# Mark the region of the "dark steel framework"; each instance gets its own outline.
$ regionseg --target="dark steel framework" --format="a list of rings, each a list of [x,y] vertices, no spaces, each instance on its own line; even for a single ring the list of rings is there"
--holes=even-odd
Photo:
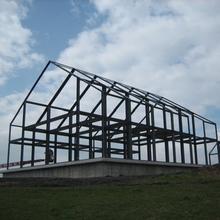
[[[65,65],[55,62],[49,61],[18,110],[10,124],[7,163],[10,163],[11,144],[20,146],[20,167],[23,167],[24,155],[25,148],[31,149],[31,166],[35,166],[35,149],[39,147],[44,148],[47,156],[51,148],[54,152],[54,163],[57,163],[58,149],[62,149],[68,152],[68,161],[76,161],[82,159],[81,152],[87,152],[89,159],[100,157],[106,158],[119,157],[126,159],[134,159],[143,160],[142,156],[145,155],[145,160],[152,161],[158,161],[157,157],[160,153],[164,154],[164,162],[182,163],[186,163],[199,164],[198,157],[198,149],[203,149],[202,155],[204,163],[208,165],[209,156],[208,145],[212,147],[217,144],[218,156],[218,163],[220,160],[220,151],[218,143],[217,127],[215,123],[163,97],[96,75]],[[50,64],[66,73],[66,77],[47,105],[30,100],[30,96]],[[76,95],[71,107],[69,108],[55,106],[54,103],[57,98],[71,77],[76,81],[76,88],[71,88]],[[91,112],[81,110],[81,100],[85,94],[90,92],[90,87],[98,91],[100,95],[100,99]],[[33,124],[26,126],[26,118],[27,114],[26,109],[28,105],[41,106],[44,110]],[[20,138],[12,139],[12,127],[16,127],[21,129]],[[108,102],[108,97],[113,97],[119,101],[109,113],[108,106],[113,104]],[[142,113],[138,113],[142,120],[137,121],[133,120],[133,116],[141,107]],[[119,117],[113,117],[121,106],[124,110],[124,114]],[[64,112],[58,116],[54,117],[50,114],[52,110],[58,110]],[[18,114],[22,114],[21,124],[16,124],[15,120]],[[210,125],[213,132],[211,138],[206,132],[208,126],[210,132]],[[162,120],[162,124],[157,126],[155,121],[158,117]],[[50,127],[52,122],[59,122],[55,129]],[[44,138],[38,139],[36,134],[43,134]],[[50,164],[49,160],[46,156],[44,164]],[[177,162],[177,148],[179,149],[178,154],[180,159]],[[85,88],[80,87],[82,82],[86,84]],[[155,116],[158,111],[162,114],[159,116]],[[198,124],[202,125],[202,128],[198,128]],[[62,137],[67,138],[62,142]],[[29,134],[28,138],[26,135],[27,131]]]

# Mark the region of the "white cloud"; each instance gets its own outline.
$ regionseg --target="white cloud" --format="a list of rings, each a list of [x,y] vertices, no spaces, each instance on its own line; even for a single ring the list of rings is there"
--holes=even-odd
[[[27,92],[26,89],[24,92],[13,94],[0,98],[0,142],[0,147],[1,145],[0,152],[1,152],[0,157],[0,163],[6,162],[7,149],[8,143],[8,138],[9,124],[17,110],[19,106],[22,102]]]
[[[69,47],[64,50],[57,59],[61,62],[65,63],[98,73],[103,73],[110,78],[126,82],[135,86],[163,95],[192,109],[201,113],[205,113],[207,107],[211,105],[219,106],[220,102],[216,94],[218,93],[220,76],[219,74],[220,64],[218,61],[220,57],[220,47],[218,42],[220,37],[220,15],[218,12],[220,8],[219,1],[208,1],[203,0],[192,2],[189,5],[187,1],[117,1],[98,0],[100,1],[93,1],[99,13],[108,17],[99,27],[82,32],[78,37],[69,41]]]
[[[39,54],[32,51],[32,46],[34,42],[31,30],[30,30],[22,25],[22,21],[26,16],[28,8],[24,6],[23,1],[9,0],[1,0],[0,3],[0,85],[4,83],[16,67],[17,68],[22,68],[29,67],[35,63],[43,60],[43,55]]]
[[[25,68],[29,67],[38,62],[42,62],[44,58],[41,54],[35,53],[32,48],[34,41],[31,30],[23,26],[22,20],[25,19],[28,11],[28,6],[31,2],[30,0],[26,1],[6,0],[1,0],[0,3],[0,86],[4,84],[14,73],[15,69]],[[9,123],[24,98],[27,92],[25,89],[23,92],[19,93],[10,94],[4,97],[0,97],[0,138],[1,154],[0,161],[5,161],[6,149],[8,138],[8,129]]]

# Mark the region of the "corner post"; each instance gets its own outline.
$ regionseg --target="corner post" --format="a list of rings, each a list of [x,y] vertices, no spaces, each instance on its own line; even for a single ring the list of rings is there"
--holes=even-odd
[[[215,123],[215,129],[217,144],[217,148],[218,160],[219,165],[220,163],[220,145],[218,139],[217,125]]]
[[[165,145],[165,158],[166,162],[167,162],[171,161],[169,159],[169,144],[167,139],[166,137],[164,141]],[[166,114],[165,104],[163,107],[163,111],[162,109],[163,113],[163,122],[164,128],[166,131],[167,127],[167,123]]]
[[[195,121],[195,117],[193,114],[192,116],[192,123],[193,135],[194,149],[195,163],[195,164],[199,164],[198,163],[197,148],[196,137]]]
[[[75,142],[74,159],[75,161],[79,160],[79,133],[80,129],[79,125],[80,119],[80,80],[77,76],[76,83],[76,103],[77,101],[76,108],[76,129]]]
[[[7,159],[7,169],[9,169],[10,155],[10,151],[11,143],[10,145],[11,137],[11,126],[12,126],[10,123],[9,130],[9,136],[8,140],[9,138],[8,142],[8,146]]]
[[[205,159],[206,165],[208,165],[208,158],[207,147],[206,134],[205,122],[203,120],[203,126],[204,140],[204,145]]]
[[[102,113],[102,157],[105,158],[107,157],[107,136],[106,132],[107,120],[107,105],[106,96],[107,98],[106,91],[106,87],[104,86],[102,86],[102,92],[101,96],[102,102],[102,111],[101,109]]]
[[[152,143],[153,157],[153,161],[156,161],[156,140],[154,139],[156,139],[155,135],[156,137],[155,132],[155,125],[154,112],[154,108],[155,107],[151,106],[151,118],[152,132]]]
[[[184,163],[185,163],[185,154],[184,147],[183,132],[182,117],[181,111],[179,108],[178,112],[179,126],[180,140],[180,144],[181,158],[181,162]]]
[[[189,142],[190,156],[190,163],[193,164],[193,153],[192,144],[191,131],[189,119],[189,117],[187,117],[188,129],[189,138]]]
[[[20,162],[20,168],[24,167],[23,166],[24,148],[24,143],[25,131],[25,127],[26,111],[26,103],[25,101],[23,105],[23,109],[22,124],[22,134],[21,147]]]
[[[50,124],[51,110],[49,106],[48,105],[47,112],[47,117],[46,132],[46,145],[45,160],[45,164],[48,165],[49,163],[50,158],[49,155],[50,151],[49,153],[50,138]]]
[[[175,135],[174,120],[173,112],[171,112],[171,123],[172,137],[172,142],[173,156],[173,162],[176,163],[176,150]]]
[[[69,145],[68,154],[68,158],[69,162],[72,161],[72,132],[73,134],[72,129],[73,131],[72,126],[72,117],[73,117],[71,113],[69,116],[69,138],[68,136],[69,140]]]
[[[32,137],[32,142],[31,157],[31,166],[34,166],[35,154],[35,130],[33,130]]]
[[[93,147],[92,132],[92,119],[93,118],[89,117],[89,159],[95,158],[94,157],[93,151]]]
[[[151,151],[151,146],[150,131],[150,113],[149,104],[146,104],[145,106],[146,122],[147,129],[146,133],[147,139],[147,157],[148,161],[151,161],[152,160]]]
[[[132,138],[131,121],[131,102],[129,97],[129,93],[126,93],[126,101],[125,99],[126,105],[125,103],[126,107],[126,130],[127,128],[126,137],[126,144],[127,148],[126,157],[128,159],[132,159]]]

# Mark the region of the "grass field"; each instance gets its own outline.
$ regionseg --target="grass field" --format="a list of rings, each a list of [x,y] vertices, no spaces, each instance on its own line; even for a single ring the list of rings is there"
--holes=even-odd
[[[205,219],[209,220],[220,219],[220,176],[218,172],[212,171],[202,171],[197,173],[170,175],[164,176],[136,178],[121,182],[112,180],[110,184],[102,183],[92,184],[88,184],[81,186],[77,185],[63,186],[43,186],[28,187],[20,186],[0,186],[0,220],[26,220],[45,219],[49,220],[76,219],[117,219],[135,220],[144,219],[173,219],[177,220],[182,219]]]

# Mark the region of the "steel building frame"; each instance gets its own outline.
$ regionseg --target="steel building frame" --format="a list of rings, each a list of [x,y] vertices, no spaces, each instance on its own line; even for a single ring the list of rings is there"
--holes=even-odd
[[[144,150],[148,161],[157,161],[157,146],[163,144],[165,157],[165,162],[177,163],[176,154],[176,145],[180,146],[180,163],[185,163],[188,156],[191,164],[198,164],[198,156],[197,151],[199,146],[204,149],[204,158],[205,164],[209,164],[207,145],[209,144],[218,145],[218,161],[220,161],[219,147],[218,142],[217,127],[215,123],[163,97],[112,80],[59,63],[53,61],[49,61],[21,105],[11,122],[9,128],[9,136],[7,164],[10,163],[11,144],[20,145],[20,167],[22,168],[24,164],[24,151],[26,146],[31,147],[31,166],[35,166],[35,147],[44,147],[47,156],[50,149],[54,150],[54,163],[57,163],[57,150],[62,149],[68,151],[68,161],[75,161],[80,160],[80,152],[87,152],[90,159],[95,158],[97,153],[104,158],[110,158],[116,155],[125,159],[134,159],[135,154],[140,161]],[[50,65],[52,65],[62,70],[66,73],[66,78],[47,105],[38,102],[34,102],[29,99],[30,95]],[[71,108],[59,107],[52,105],[71,77],[75,77],[76,83],[76,99],[72,104]],[[100,99],[93,110],[89,112],[81,110],[80,105],[81,99],[86,93],[90,92],[89,88],[94,88],[100,92]],[[45,108],[43,112],[39,117],[36,122],[30,125],[26,125],[26,105],[31,105],[40,106]],[[107,111],[107,97],[116,97],[119,102],[109,114]],[[139,122],[133,121],[132,117],[135,112],[141,105],[144,110],[142,118]],[[155,110],[162,111],[162,116],[163,126],[159,127],[155,125]],[[12,139],[12,127],[17,127],[22,130],[20,138]],[[123,104],[125,107],[125,115],[121,119],[113,116]],[[214,130],[214,137],[207,137],[206,130],[207,125],[213,126]],[[196,120],[203,124],[203,135],[197,133]],[[51,117],[51,110],[62,110],[63,114],[55,117]],[[20,125],[15,124],[15,118],[22,112],[22,121]],[[45,139],[41,140],[36,138],[37,133],[45,134]],[[55,129],[50,126],[54,121],[61,121]],[[58,136],[65,137],[69,140],[64,142],[58,140]],[[81,92],[81,82],[86,83],[87,86]],[[32,137],[26,137],[27,131],[32,133]],[[49,164],[49,159],[46,155],[45,164]],[[186,145],[189,149],[189,154],[185,153]],[[95,113],[98,108],[102,109],[100,113]],[[187,126],[183,125],[183,120],[187,121]],[[38,128],[44,124],[46,128]],[[83,140],[87,140],[87,144],[83,144]],[[67,119],[69,124],[63,124]]]

